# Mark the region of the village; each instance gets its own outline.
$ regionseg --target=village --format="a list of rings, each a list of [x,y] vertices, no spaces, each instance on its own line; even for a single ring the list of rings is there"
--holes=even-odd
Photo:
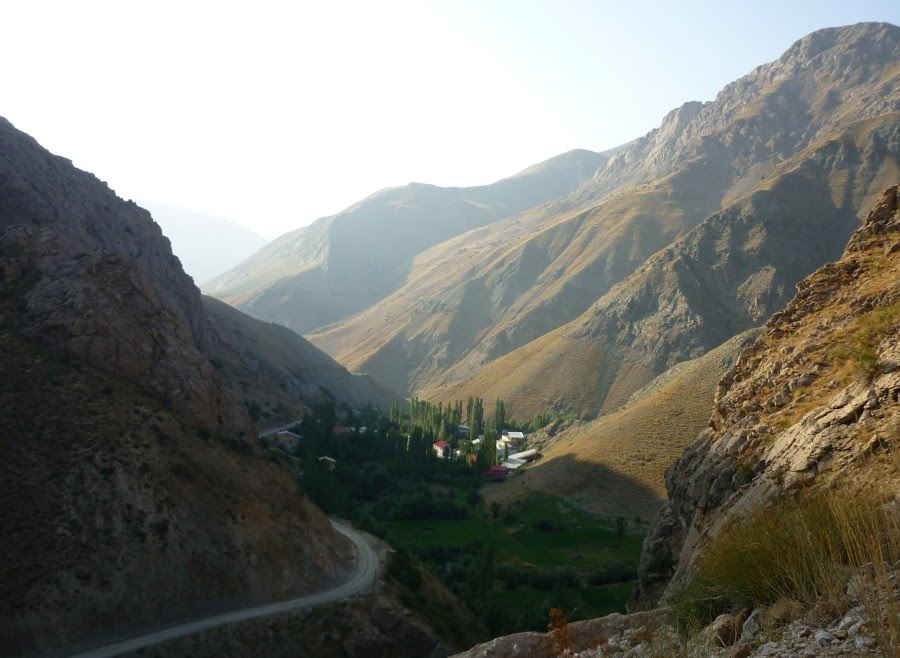
[[[504,429],[495,441],[496,459],[497,463],[488,466],[486,470],[482,472],[482,481],[487,482],[505,481],[510,474],[526,464],[536,460],[541,456],[535,448],[527,449],[527,438],[524,433]],[[454,448],[446,441],[440,440],[433,443],[432,447],[437,458],[442,459],[456,458],[461,459],[468,457],[471,462],[477,462],[478,455],[481,451],[481,445],[485,439],[483,433],[464,447]],[[457,436],[465,437],[464,442],[469,435],[469,426],[461,424],[457,426]]]
[[[481,482],[502,482],[522,467],[540,458],[541,454],[534,448],[529,449],[527,436],[523,432],[504,429],[498,438],[494,439],[495,447],[495,463],[489,465],[481,474]],[[470,426],[460,423],[456,428],[456,447],[446,440],[439,440],[432,443],[433,454],[436,459],[445,460],[465,460],[470,464],[477,464],[479,454],[487,454],[481,449],[485,439],[484,434],[480,434],[473,440],[469,440]],[[282,429],[269,436],[272,446],[283,452],[293,455],[301,451],[303,436],[288,429]],[[379,430],[366,427],[334,426],[332,433],[333,437],[362,437],[367,434],[375,435]],[[337,462],[335,458],[325,455],[317,456],[318,461],[330,470],[334,470]],[[409,440],[411,435],[406,433],[405,438]]]

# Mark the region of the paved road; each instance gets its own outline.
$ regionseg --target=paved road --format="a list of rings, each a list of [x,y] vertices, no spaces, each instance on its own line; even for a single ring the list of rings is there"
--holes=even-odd
[[[302,608],[309,608],[343,599],[367,590],[373,587],[377,574],[378,559],[373,550],[362,536],[350,527],[331,521],[334,528],[353,542],[357,548],[357,571],[350,580],[332,589],[291,600],[242,609],[194,621],[115,643],[76,655],[71,658],[105,658],[151,646],[170,640],[228,624],[257,618],[270,616]]]

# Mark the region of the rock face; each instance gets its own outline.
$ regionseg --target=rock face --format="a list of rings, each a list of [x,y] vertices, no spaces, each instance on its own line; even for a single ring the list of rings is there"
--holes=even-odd
[[[321,511],[303,497],[294,480],[255,450],[256,433],[246,410],[223,382],[207,356],[224,348],[210,326],[198,292],[147,212],[120,199],[99,180],[53,155],[0,118],[0,428],[0,554],[0,655],[43,654],[94,646],[113,636],[188,617],[319,590],[346,575],[353,549],[332,527]]]
[[[900,238],[897,186],[890,188],[868,216],[864,226],[854,233],[841,259],[816,271],[798,285],[798,293],[785,309],[772,315],[763,334],[742,353],[736,366],[719,381],[711,423],[665,476],[669,498],[647,537],[640,569],[641,594],[647,601],[666,601],[693,569],[705,544],[735,519],[762,506],[786,489],[824,486],[838,475],[862,482],[879,477],[877,462],[868,457],[896,447],[900,426],[900,255],[893,248]],[[900,483],[888,479],[886,484],[896,488]]]
[[[146,211],[117,197],[105,184],[40,147],[32,138],[16,130],[4,119],[0,119],[0,252],[3,256],[5,301],[15,307],[5,318],[19,326],[24,336],[54,352],[139,383],[149,391],[197,418],[211,432],[252,440],[254,432],[245,409],[226,392],[203,352],[208,343],[207,320],[196,288],[173,255],[168,241]]]
[[[667,116],[660,128],[613,155],[609,163],[577,191],[508,221],[498,222],[432,247],[415,261],[403,287],[357,315],[308,335],[310,340],[356,372],[367,372],[394,388],[435,399],[476,393],[487,398],[502,394],[514,414],[533,394],[515,395],[532,381],[548,382],[543,408],[588,392],[596,403],[571,410],[587,416],[616,409],[634,391],[674,362],[693,357],[765,318],[787,301],[795,284],[818,266],[835,258],[878,194],[897,178],[897,109],[900,105],[895,63],[900,55],[900,28],[881,24],[863,24],[809,35],[781,57],[728,86],[711,104],[689,104]],[[664,249],[671,261],[649,264]]]
[[[900,56],[899,27],[884,23],[863,23],[844,27],[823,29],[803,37],[775,61],[758,67],[749,74],[728,85],[709,103],[688,102],[669,113],[658,128],[618,152],[579,192],[586,198],[600,198],[621,187],[668,174],[685,162],[697,158],[720,162],[724,160],[748,173],[756,168],[758,177],[766,168],[807,147],[852,122],[900,110],[900,99],[896,92],[896,70],[883,64],[896,61]],[[737,188],[749,189],[745,180]]]

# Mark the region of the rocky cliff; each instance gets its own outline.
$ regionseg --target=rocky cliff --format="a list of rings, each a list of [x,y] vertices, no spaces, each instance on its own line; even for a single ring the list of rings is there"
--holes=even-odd
[[[0,554],[0,654],[44,654],[96,645],[113,636],[194,615],[283,598],[329,586],[349,569],[353,549],[283,471],[255,450],[256,434],[245,407],[222,381],[207,355],[222,349],[217,332],[211,329],[198,292],[147,212],[118,198],[105,184],[41,147],[0,118],[0,428]]]
[[[199,293],[171,250],[170,243],[144,209],[118,198],[102,181],[72,166],[70,161],[47,152],[33,139],[0,118],[0,248],[8,322],[18,327],[24,336],[55,353],[140,383],[145,389],[193,416],[212,432],[252,440],[254,432],[246,411],[224,388],[203,352],[208,343],[208,326]]]
[[[710,425],[666,474],[668,500],[647,537],[640,569],[643,598],[652,601],[667,601],[693,571],[706,545],[734,521],[763,507],[786,490],[820,488],[839,478],[859,484],[878,481],[900,494],[900,479],[887,463],[872,458],[895,449],[900,433],[900,222],[896,186],[889,189],[850,240],[842,257],[803,280],[794,299],[767,322],[765,332],[741,354],[738,364],[719,381]]]

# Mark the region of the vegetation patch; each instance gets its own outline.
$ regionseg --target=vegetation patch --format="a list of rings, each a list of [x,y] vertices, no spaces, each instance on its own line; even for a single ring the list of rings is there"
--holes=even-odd
[[[857,492],[841,487],[818,493],[803,493],[781,499],[773,506],[734,523],[717,537],[702,557],[695,576],[673,599],[673,611],[682,631],[693,634],[722,612],[774,604],[778,601],[792,601],[825,617],[843,613],[848,605],[847,582],[858,582],[857,593],[877,628],[873,629],[881,647],[900,648],[900,606],[897,602],[890,573],[900,559],[900,521],[893,507],[885,504],[885,496]]]
[[[873,310],[858,317],[855,324],[839,343],[830,350],[830,356],[835,360],[852,362],[868,379],[872,379],[878,372],[879,363],[877,349],[882,340],[888,336],[900,322],[900,300],[887,306]]]

